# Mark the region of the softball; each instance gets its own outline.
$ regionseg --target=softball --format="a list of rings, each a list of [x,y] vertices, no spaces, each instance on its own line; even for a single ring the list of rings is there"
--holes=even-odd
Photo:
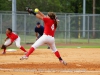
[[[38,13],[39,9],[37,8],[35,8],[35,12]]]

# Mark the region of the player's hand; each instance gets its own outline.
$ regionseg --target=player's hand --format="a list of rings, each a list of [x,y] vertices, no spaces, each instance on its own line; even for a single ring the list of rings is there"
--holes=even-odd
[[[36,40],[38,40],[38,37],[36,37]]]
[[[26,7],[26,12],[27,10],[29,14],[32,14],[33,10],[28,7]]]
[[[8,39],[6,38],[4,41],[6,41]]]
[[[8,39],[3,40],[6,41]]]

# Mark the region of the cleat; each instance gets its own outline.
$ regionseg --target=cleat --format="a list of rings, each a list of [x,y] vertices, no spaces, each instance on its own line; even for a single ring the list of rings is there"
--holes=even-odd
[[[27,61],[28,57],[26,56],[24,56],[19,59],[21,60],[25,60],[26,59]]]
[[[65,65],[67,65],[67,64],[64,60],[60,60],[61,63]]]

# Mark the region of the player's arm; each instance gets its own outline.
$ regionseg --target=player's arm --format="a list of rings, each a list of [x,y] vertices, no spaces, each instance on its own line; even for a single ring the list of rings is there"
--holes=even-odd
[[[45,16],[39,9],[38,14],[41,15],[42,17],[46,17]]]
[[[10,44],[5,47],[7,47],[13,44],[14,40],[15,39],[11,39],[11,43]]]
[[[38,13],[36,13],[31,9],[27,7],[26,8],[26,9],[29,13],[34,15],[38,18],[42,20],[44,19],[42,18],[46,16],[41,12],[38,10]]]
[[[38,38],[38,33],[36,31],[36,38]]]
[[[43,20],[43,18],[40,14],[36,14],[36,17],[39,19]]]
[[[38,11],[36,15],[36,17],[42,20],[44,19],[42,18],[46,16],[38,9],[36,7],[35,11],[37,9]]]
[[[35,31],[36,41],[38,38],[38,32],[36,27],[35,26]]]
[[[12,43],[8,45],[4,45],[4,43],[1,47],[1,49],[5,49],[12,44]],[[10,38],[8,37],[6,37],[5,41]]]
[[[10,38],[8,37],[6,37],[5,41]]]

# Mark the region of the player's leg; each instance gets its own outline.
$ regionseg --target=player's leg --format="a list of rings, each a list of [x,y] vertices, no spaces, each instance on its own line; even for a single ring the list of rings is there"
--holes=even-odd
[[[40,37],[31,47],[29,51],[26,55],[27,57],[38,47],[45,43],[45,39],[44,35]]]
[[[26,53],[27,52],[24,47],[20,45],[20,37],[18,37],[15,41],[17,47],[19,48]]]
[[[55,44],[51,44],[50,47],[54,53],[55,55],[59,60],[59,61],[65,65],[66,65],[66,63],[62,58],[59,52],[56,48]]]
[[[50,46],[50,47],[54,53],[55,55],[59,60],[59,61],[65,65],[66,65],[66,63],[62,58],[60,54],[55,45],[55,41],[52,37],[52,39],[49,44]]]
[[[49,45],[47,44],[48,48],[47,46],[47,49],[50,49]],[[38,35],[38,39],[37,40],[42,36],[40,35]]]
[[[3,49],[3,53],[1,54],[5,54],[6,53],[6,49],[9,44],[11,43],[11,39],[7,39],[4,44],[3,44],[1,49]]]
[[[52,50],[55,54],[58,59],[61,60],[62,60],[62,59],[57,49],[56,48],[55,44],[53,43],[51,44],[50,45],[50,46]]]
[[[31,53],[33,53],[34,50],[38,47],[45,43],[45,39],[46,40],[44,35],[40,37],[31,47],[26,55],[21,58],[20,59],[20,60],[27,59]]]

